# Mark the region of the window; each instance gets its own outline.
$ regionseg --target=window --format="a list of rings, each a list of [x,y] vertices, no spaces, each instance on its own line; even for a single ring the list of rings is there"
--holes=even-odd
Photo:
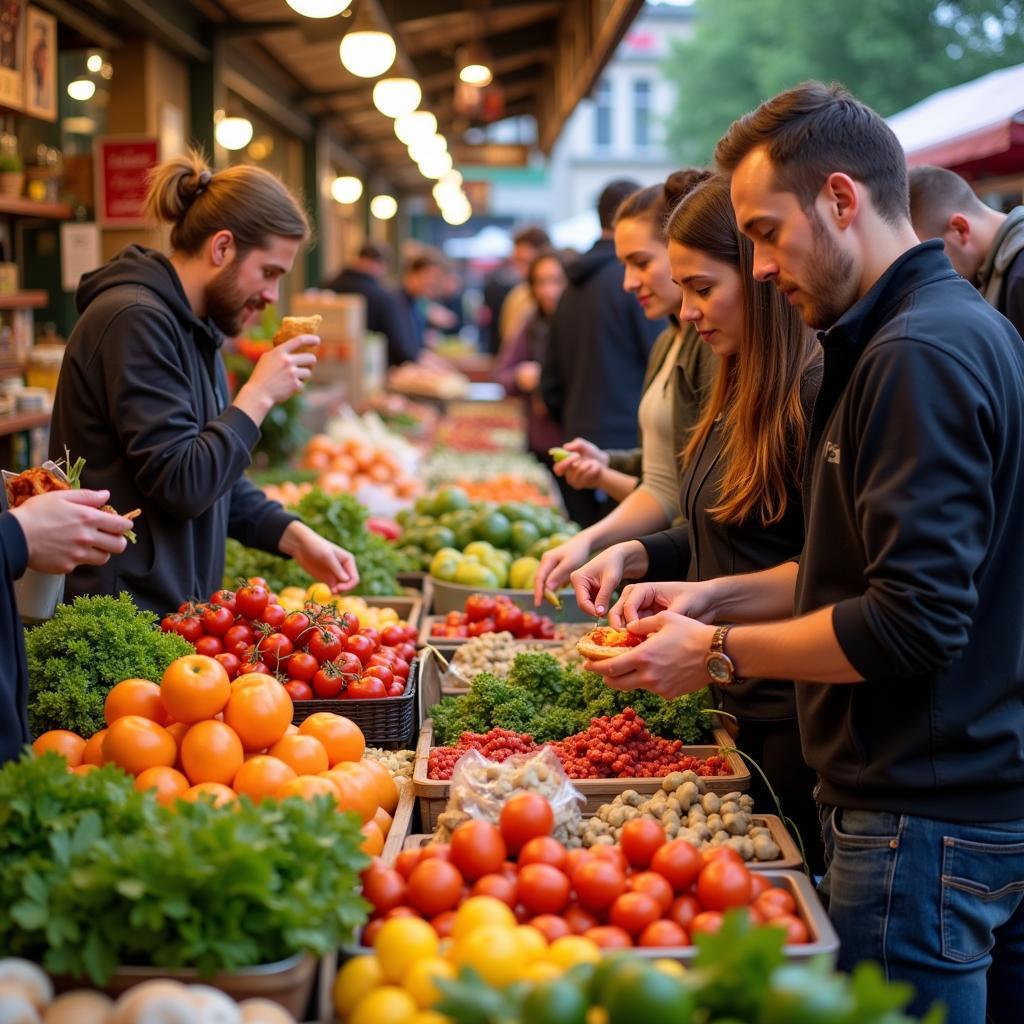
[[[638,79],[633,82],[633,141],[636,148],[642,150],[649,148],[651,144],[651,82],[646,79]]]
[[[602,80],[598,85],[595,92],[595,133],[594,138],[597,148],[608,149],[612,144],[612,87],[610,81]]]

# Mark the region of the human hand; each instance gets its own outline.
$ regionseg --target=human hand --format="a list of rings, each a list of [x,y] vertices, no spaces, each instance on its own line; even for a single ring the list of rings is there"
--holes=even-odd
[[[602,675],[609,686],[624,691],[644,689],[670,699],[701,689],[709,683],[705,662],[714,632],[714,627],[671,612],[662,613],[631,622],[629,631],[646,637],[645,641],[625,654],[595,662],[585,661],[584,668]]]
[[[286,529],[279,544],[279,548],[282,553],[291,557],[314,579],[328,584],[334,594],[352,590],[359,582],[359,575],[356,563],[351,553],[322,537],[303,523],[293,520]]]
[[[540,607],[545,590],[549,589],[556,592],[563,587],[573,570],[585,562],[590,552],[590,542],[581,532],[555,548],[548,551],[542,556],[535,576],[534,595],[535,607]]]
[[[628,623],[656,615],[662,612],[671,612],[707,623],[714,622],[713,590],[709,583],[693,582],[659,582],[653,583],[632,584],[624,588],[619,600],[609,612],[609,624],[617,628],[625,628]]]
[[[612,593],[627,574],[636,577],[647,571],[648,559],[646,549],[636,540],[610,546],[571,574],[571,581],[576,594],[578,605],[585,613],[599,618],[606,615]]]
[[[235,404],[251,415],[250,407],[263,412],[255,421],[259,424],[273,406],[285,401],[303,387],[310,376],[317,358],[315,351],[298,351],[319,346],[320,340],[316,335],[304,334],[292,338],[263,354],[255,364],[249,379],[236,396]]]
[[[55,490],[31,498],[10,513],[17,519],[25,536],[29,554],[28,567],[41,572],[62,575],[69,573],[79,564],[102,565],[113,555],[123,552],[127,543],[125,534],[134,528],[133,520],[100,509],[109,501],[109,491],[73,490]]]
[[[535,391],[539,384],[541,369],[540,364],[534,361],[527,360],[519,364],[515,369],[514,378],[517,388],[526,395]]]
[[[604,470],[609,462],[609,454],[583,438],[576,437],[563,446],[569,455],[554,463],[553,471],[556,476],[563,477],[570,486],[577,490],[598,488],[601,484]]]

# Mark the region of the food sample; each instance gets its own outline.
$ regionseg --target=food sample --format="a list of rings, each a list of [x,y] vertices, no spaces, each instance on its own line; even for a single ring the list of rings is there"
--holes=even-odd
[[[582,656],[593,661],[611,658],[625,653],[642,643],[644,638],[636,635],[625,629],[618,629],[610,627],[597,627],[577,641],[577,649]]]
[[[322,320],[322,315],[317,314],[306,317],[286,316],[282,318],[281,324],[272,340],[275,347],[295,337],[308,334],[313,335],[318,335]],[[316,351],[314,346],[306,345],[295,350],[299,352],[308,351]]]

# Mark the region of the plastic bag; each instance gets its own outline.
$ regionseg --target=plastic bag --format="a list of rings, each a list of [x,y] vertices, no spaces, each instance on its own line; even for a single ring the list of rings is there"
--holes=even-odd
[[[546,746],[533,753],[515,755],[500,763],[488,760],[477,750],[470,750],[455,765],[451,781],[449,802],[438,821],[437,841],[446,841],[456,826],[471,817],[498,824],[503,805],[514,793],[533,792],[545,797],[551,805],[554,815],[553,837],[564,843],[569,837],[571,828],[581,819],[581,808],[586,798],[573,785],[551,748]]]

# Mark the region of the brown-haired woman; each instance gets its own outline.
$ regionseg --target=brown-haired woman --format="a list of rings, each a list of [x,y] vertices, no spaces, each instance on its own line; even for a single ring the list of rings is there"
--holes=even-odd
[[[221,586],[227,535],[268,552],[293,556],[308,573],[344,590],[359,582],[351,554],[320,537],[244,478],[262,421],[274,406],[302,388],[316,356],[298,350],[320,340],[303,334],[271,350],[257,362],[250,378],[230,403],[220,348],[226,335],[236,335],[268,304],[277,301],[279,284],[309,233],[308,221],[295,198],[275,176],[260,168],[242,165],[214,172],[193,150],[158,167],[152,176],[147,206],[155,221],[170,224],[171,255],[131,244],[101,269],[83,277],[76,298],[81,316],[70,336],[56,394],[50,440],[51,457],[64,457],[65,446],[87,460],[82,483],[91,488],[109,490],[115,508],[141,508],[137,544],[104,566],[83,566],[68,577],[66,595],[131,593],[139,607],[159,612],[173,610],[187,598],[206,597]]]
[[[718,176],[698,187],[673,210],[667,229],[672,274],[684,292],[680,319],[693,324],[707,346],[720,357],[719,370],[708,403],[686,446],[680,504],[687,524],[614,546],[572,575],[581,606],[593,614],[605,614],[611,591],[624,579],[701,580],[770,568],[800,554],[805,532],[799,481],[808,423],[820,382],[820,357],[814,335],[771,283],[757,282],[752,275],[752,245],[736,226],[727,179]],[[822,870],[820,831],[813,796],[815,777],[802,758],[792,681],[755,679],[715,688],[716,703],[738,720],[737,745],[759,763],[803,837],[812,869]],[[673,642],[670,626],[649,636],[633,658],[671,658]],[[756,808],[768,812],[774,804],[756,772],[752,787]],[[623,599],[610,616],[619,624],[632,588],[627,588]],[[608,677],[612,685],[630,687],[631,679]],[[672,589],[663,584],[658,589],[663,595]]]

